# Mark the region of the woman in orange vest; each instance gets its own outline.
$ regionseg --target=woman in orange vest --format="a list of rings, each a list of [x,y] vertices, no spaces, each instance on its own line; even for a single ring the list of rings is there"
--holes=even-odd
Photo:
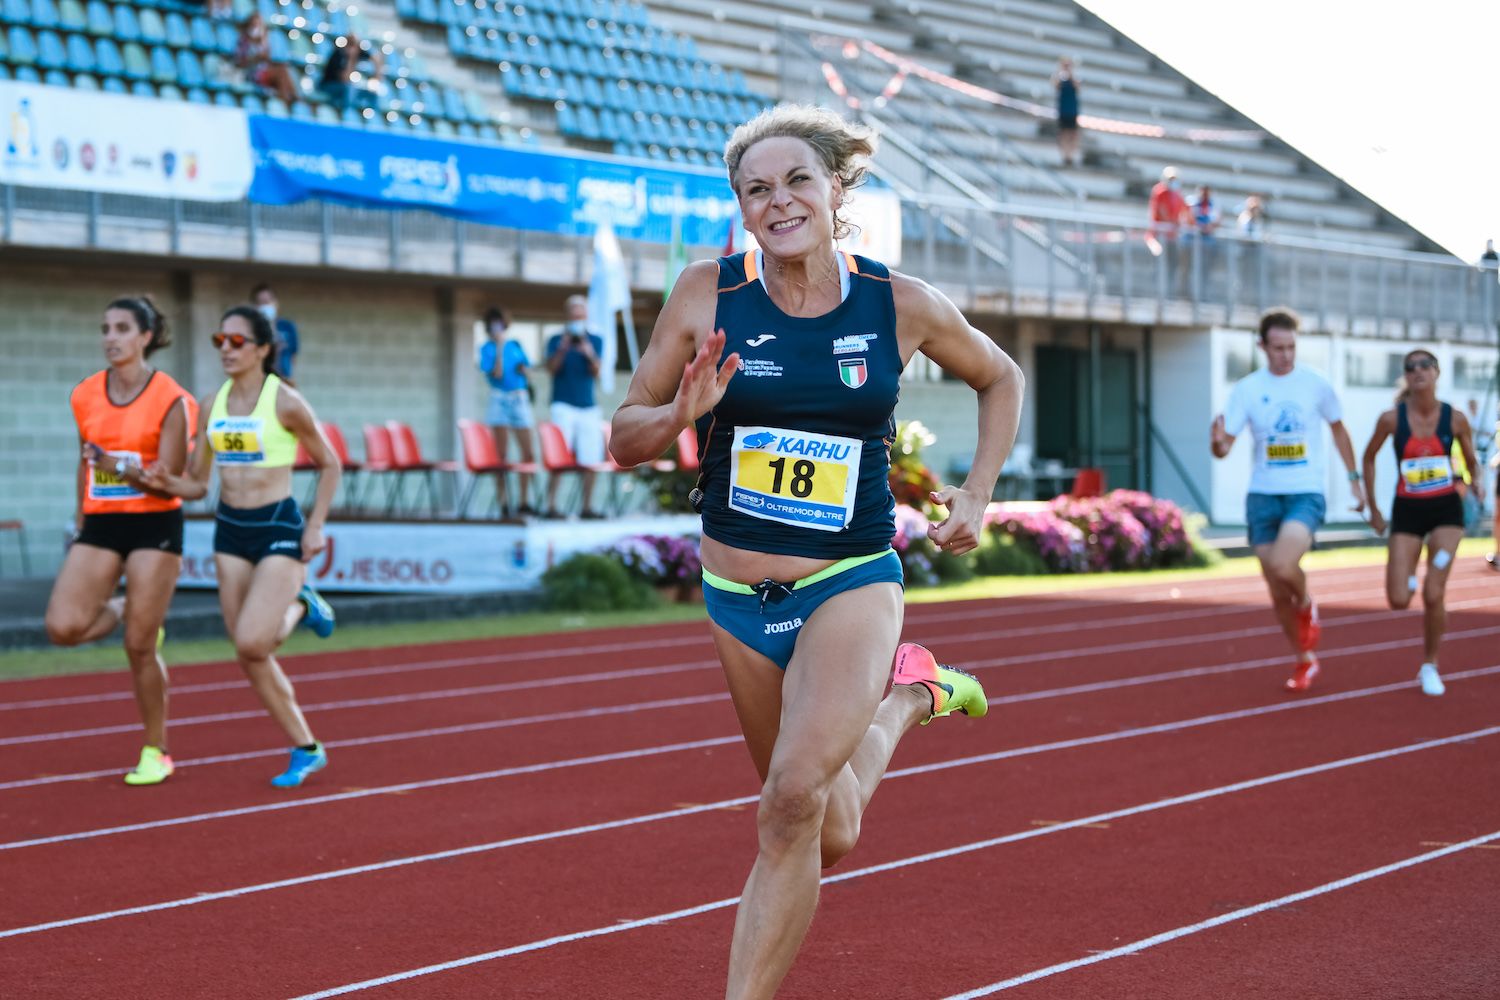
[[[183,548],[182,500],[143,483],[143,468],[154,465],[180,472],[186,464],[197,405],[169,375],[153,368],[146,359],[170,342],[166,319],[148,295],[119,298],[107,306],[101,330],[107,368],[77,384],[70,400],[80,437],[81,457],[77,480],[76,534],[54,585],[44,620],[52,643],[71,646],[104,638],[123,620],[125,648],[145,733],[145,745],[136,768],[123,776],[127,785],[157,785],[174,771],[166,739],[168,677],[158,649],[162,625],[176,585]],[[113,596],[122,572],[127,583],[123,599]]]
[[[228,309],[212,339],[228,379],[216,392],[202,398],[199,432],[203,441],[186,473],[174,476],[161,467],[148,470],[147,481],[161,491],[192,500],[205,496],[214,466],[218,468],[220,501],[216,514],[214,550],[221,609],[242,670],[270,715],[280,725],[292,746],[287,770],[271,779],[274,787],[296,787],[327,763],[327,753],[313,735],[273,651],[300,622],[325,638],[334,628],[334,612],[306,581],[307,563],[326,548],[323,526],[340,480],[341,466],[302,394],[276,376],[275,331],[260,310],[248,305]],[[292,471],[299,443],[320,470],[315,502],[305,518],[292,495]]]

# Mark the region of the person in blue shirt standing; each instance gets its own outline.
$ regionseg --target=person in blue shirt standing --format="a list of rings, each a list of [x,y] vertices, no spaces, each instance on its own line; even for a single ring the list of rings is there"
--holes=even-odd
[[[548,339],[545,349],[547,367],[552,376],[552,398],[549,414],[551,422],[559,427],[577,463],[582,467],[582,518],[601,519],[605,516],[592,508],[592,492],[596,474],[590,467],[604,462],[604,442],[601,411],[596,401],[595,382],[599,372],[604,345],[600,337],[587,332],[587,299],[581,295],[572,295],[566,301],[567,321],[564,330]],[[564,518],[557,506],[558,475],[549,475],[546,519]]]
[[[507,463],[507,429],[514,435],[523,465],[534,463],[532,432],[534,419],[530,398],[529,368],[530,361],[523,347],[516,341],[507,337],[509,322],[503,311],[497,307],[490,307],[483,319],[488,338],[478,353],[478,367],[484,374],[490,388],[490,395],[486,413],[486,423],[492,432],[499,462]],[[520,477],[520,515],[533,515],[538,512],[530,504],[529,495],[531,475],[522,473]],[[505,486],[502,473],[498,485],[503,497]]]
[[[292,381],[294,361],[299,350],[299,339],[297,327],[293,321],[279,315],[279,301],[274,291],[268,283],[261,283],[251,290],[250,301],[267,319],[274,326],[276,347],[275,356],[276,373],[281,379]]]

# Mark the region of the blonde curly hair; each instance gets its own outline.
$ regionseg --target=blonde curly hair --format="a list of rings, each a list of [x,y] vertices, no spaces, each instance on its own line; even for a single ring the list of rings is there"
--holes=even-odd
[[[848,121],[829,109],[807,105],[783,104],[763,111],[734,130],[726,144],[723,156],[732,189],[738,194],[737,181],[741,160],[748,149],[762,140],[781,137],[799,139],[811,147],[829,174],[838,178],[846,195],[865,180],[868,174],[868,161],[876,148],[872,129]],[[844,239],[852,230],[850,223],[835,209],[833,217],[833,234],[835,239]]]

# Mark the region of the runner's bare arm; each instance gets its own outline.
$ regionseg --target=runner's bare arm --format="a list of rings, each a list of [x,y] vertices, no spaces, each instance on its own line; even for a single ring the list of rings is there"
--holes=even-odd
[[[1359,468],[1356,464],[1352,443],[1346,427],[1341,420],[1330,423],[1330,430],[1336,447],[1351,478],[1349,482],[1349,489],[1356,502],[1352,509],[1358,512],[1364,510],[1367,500],[1366,490],[1359,481],[1351,477],[1358,474]]]
[[[688,266],[680,275],[654,327],[650,341],[623,400],[613,418],[610,451],[619,464],[631,466],[657,458],[668,449],[681,430],[716,405],[735,372],[739,358],[733,353],[720,362],[725,340],[723,332],[711,330],[716,313],[718,268],[714,261],[699,261]]]

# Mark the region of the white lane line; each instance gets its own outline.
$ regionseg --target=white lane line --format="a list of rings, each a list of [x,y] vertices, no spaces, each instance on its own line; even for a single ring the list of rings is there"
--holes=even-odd
[[[913,856],[822,878],[825,886],[1050,835],[1092,824],[1112,821],[1345,768],[1500,734],[1500,726],[1332,761],[1080,818],[1053,826],[1037,828]],[[548,938],[340,986],[301,996],[295,1000],[323,1000],[432,974],[593,938],[651,926],[657,926],[736,905],[739,897],[732,897],[649,917]],[[1436,856],[1464,848],[1456,846],[1432,854]]]
[[[1158,934],[1115,948],[949,996],[944,1000],[972,1000],[1094,964],[1137,953],[1159,945],[1349,887],[1439,859],[1461,851],[1478,848],[1500,839],[1500,830],[1352,875],[1311,888]]]
[[[519,837],[306,875],[97,913],[0,931],[0,939],[30,935],[52,930],[252,895],[293,887],[500,850],[519,845],[547,842],[705,813],[754,803],[759,796],[749,795],[741,797]],[[1129,815],[1267,783],[1437,747],[1480,739],[1500,732],[1500,727],[1485,729],[1350,758],[1226,786],[1219,789],[1168,799],[1106,815],[1115,817]],[[1018,841],[1059,831],[1087,826],[1097,820],[1088,817],[1014,834],[962,848],[946,850],[823,878],[826,884],[983,847]],[[696,908],[679,913],[703,912]]]
[[[563,649],[544,649],[307,672],[288,671],[292,681],[298,684],[431,671],[482,665],[498,665],[646,650],[677,646],[710,645],[709,636],[702,635],[613,643]],[[916,627],[955,621],[971,622],[979,612],[985,620],[1077,608],[1078,598],[1028,605],[1020,604],[984,609],[971,608],[925,615],[915,610],[929,605],[908,605],[907,625]],[[62,707],[117,701],[134,701],[131,691],[117,690],[92,694],[0,703],[0,711]],[[1241,591],[1264,591],[1260,577],[1230,578],[1222,582],[1245,581],[1234,586],[1214,587],[1212,581],[1192,585],[1193,599]],[[239,680],[182,684],[172,687],[173,696],[244,689],[245,681]],[[1162,592],[1146,591],[1138,597],[1133,590],[1112,599],[1113,604],[1135,604],[1172,600],[1172,588],[1160,584]],[[1377,595],[1383,591],[1365,588],[1322,597],[1325,602],[1353,597]],[[1266,609],[1228,606],[1223,613],[1254,613]],[[1450,592],[1475,581],[1454,580],[1450,585]],[[180,669],[214,664],[183,664],[171,669]],[[1099,594],[1115,594],[1115,588],[1101,588]]]
[[[460,698],[545,687],[569,686],[588,681],[613,681],[719,669],[718,660],[702,660],[687,663],[524,680],[457,688],[441,689],[303,705],[303,711],[311,713]],[[1281,633],[1279,624],[1228,631],[1155,638],[1098,646],[1086,646],[1063,650],[1045,650],[1022,655],[979,661],[963,661],[967,670],[1045,661],[1049,662],[1175,646],[1200,644]],[[0,738],[0,746],[134,733],[139,731],[139,721],[67,731],[36,733]],[[1422,613],[1408,609],[1399,611],[1380,611],[1323,619],[1325,635],[1332,628],[1414,616]],[[262,718],[265,711],[258,709],[172,719],[172,728]],[[953,647],[1015,637],[1012,629],[949,635]],[[1447,604],[1450,611],[1497,605],[1500,598],[1490,597]]]
[[[303,798],[29,839],[0,843],[0,852],[86,840],[135,832],[398,793],[463,784],[604,762],[647,757],[710,746],[731,744],[743,739],[736,734],[707,740],[584,757]],[[1412,692],[1413,683],[1402,682],[1196,717],[1187,719],[1010,749],[889,771],[886,780],[924,773],[1185,730],[1287,711],[1298,710],[1395,692]],[[1445,682],[1455,682],[1500,673],[1500,665],[1444,675]]]
[[[372,735],[326,742],[331,749],[404,741],[497,730],[523,725],[570,721],[581,717],[623,714],[728,700],[724,692],[702,696],[581,709],[564,712]],[[1283,655],[1169,671],[1009,695],[998,695],[990,700],[992,705],[1021,703],[1236,672],[1284,664],[1287,658]],[[0,782],[0,791],[118,776],[119,767]],[[284,746],[259,750],[177,760],[178,769],[282,756],[286,753]],[[1339,658],[1419,646],[1422,640],[1411,638],[1346,647],[1321,654],[1324,662]],[[1453,631],[1445,635],[1445,643],[1500,634],[1500,626]],[[980,661],[966,666],[981,670],[1007,661]]]

